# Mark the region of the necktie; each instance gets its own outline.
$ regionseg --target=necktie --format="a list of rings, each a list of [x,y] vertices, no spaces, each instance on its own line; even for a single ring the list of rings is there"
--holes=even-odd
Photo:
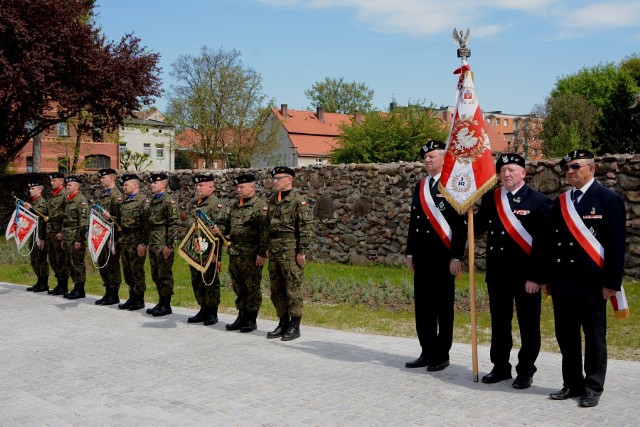
[[[574,190],[572,194],[572,200],[575,206],[576,205],[579,203],[579,197],[584,193],[580,190]]]
[[[510,207],[513,208],[514,203],[513,201],[513,197],[514,197],[512,193],[511,192],[507,192],[507,196]]]

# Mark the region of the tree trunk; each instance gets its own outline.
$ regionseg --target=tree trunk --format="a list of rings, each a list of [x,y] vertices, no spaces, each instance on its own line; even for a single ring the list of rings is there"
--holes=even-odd
[[[41,148],[42,134],[38,132],[33,138],[32,161],[33,161],[32,168],[32,172],[37,173],[41,172]]]
[[[74,148],[73,160],[69,173],[74,174],[76,173],[80,151],[82,133],[78,130],[76,138],[76,142]]]

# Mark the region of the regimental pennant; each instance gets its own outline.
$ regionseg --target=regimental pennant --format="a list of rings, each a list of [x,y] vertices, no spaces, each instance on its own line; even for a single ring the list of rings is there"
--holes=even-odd
[[[9,222],[5,235],[7,240],[13,238],[15,239],[18,250],[22,249],[22,248],[37,229],[38,221],[38,217],[36,214],[29,211],[20,206],[18,206],[14,211]]]
[[[196,217],[196,220],[179,246],[178,253],[186,262],[194,268],[203,273],[207,271],[212,262],[217,259],[216,248],[217,239],[200,219]]]
[[[88,242],[89,252],[94,263],[97,263],[101,252],[113,234],[113,225],[100,216],[95,213],[92,208],[89,220],[89,225]]]

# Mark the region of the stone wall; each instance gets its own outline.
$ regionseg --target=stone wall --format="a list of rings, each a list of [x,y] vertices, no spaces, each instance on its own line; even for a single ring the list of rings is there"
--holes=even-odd
[[[421,163],[396,163],[392,164],[355,164],[298,168],[294,186],[306,196],[313,209],[316,220],[316,235],[309,256],[316,260],[358,264],[374,262],[384,264],[403,264],[411,198],[415,185],[425,174]],[[596,179],[625,198],[627,212],[627,236],[628,248],[625,263],[625,275],[640,279],[640,155],[616,155],[597,158]],[[568,188],[559,167],[552,161],[540,161],[527,165],[527,179],[532,187],[554,198],[562,191]],[[1,177],[0,196],[0,222],[7,224],[14,203],[13,196],[27,197],[25,174]],[[178,198],[184,220],[193,201],[192,171],[176,171],[172,177],[172,187],[177,189],[174,193]],[[234,198],[234,187],[231,181],[241,170],[212,171],[216,178],[216,194],[228,203]],[[101,190],[97,175],[84,176],[83,192],[90,199],[95,199]],[[266,197],[272,186],[268,169],[252,170],[258,177],[258,193]],[[484,269],[484,244],[479,240],[476,244],[476,262],[479,270]],[[140,173],[141,178],[147,178],[149,173]],[[51,189],[47,186],[44,194],[49,194]]]

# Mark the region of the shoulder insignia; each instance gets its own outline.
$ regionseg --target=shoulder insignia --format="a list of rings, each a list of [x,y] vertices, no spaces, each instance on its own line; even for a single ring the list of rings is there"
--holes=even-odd
[[[87,202],[81,202],[82,205],[85,206],[87,205]]]
[[[170,202],[171,204],[175,204],[177,202],[175,200],[171,200]]]
[[[122,197],[117,197],[116,200],[118,201],[122,201]]]
[[[149,199],[145,199],[145,203],[149,204],[150,202],[150,200]]]
[[[264,211],[268,211],[268,207],[266,206],[265,206],[261,209]]]
[[[307,204],[307,202],[305,201],[301,201],[300,204],[302,206],[306,206]]]
[[[222,208],[222,204],[217,204],[217,208],[220,209]]]

